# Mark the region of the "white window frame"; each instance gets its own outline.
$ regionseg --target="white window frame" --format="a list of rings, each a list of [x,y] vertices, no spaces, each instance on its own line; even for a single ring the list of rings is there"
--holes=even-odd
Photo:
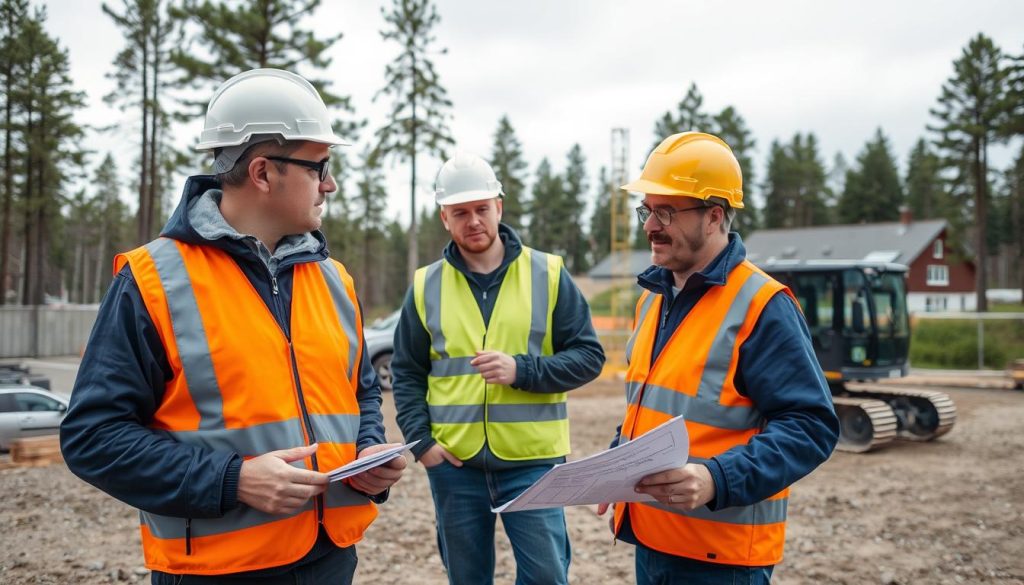
[[[930,286],[949,286],[949,267],[945,265],[927,265],[926,278],[926,284]]]
[[[933,244],[933,258],[938,259],[942,259],[944,254],[944,247],[942,239],[936,239]]]

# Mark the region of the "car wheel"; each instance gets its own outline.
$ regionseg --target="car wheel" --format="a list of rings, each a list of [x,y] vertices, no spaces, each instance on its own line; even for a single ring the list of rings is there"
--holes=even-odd
[[[384,391],[392,391],[392,380],[391,365],[392,353],[384,353],[373,358],[371,364],[379,379],[381,389]]]

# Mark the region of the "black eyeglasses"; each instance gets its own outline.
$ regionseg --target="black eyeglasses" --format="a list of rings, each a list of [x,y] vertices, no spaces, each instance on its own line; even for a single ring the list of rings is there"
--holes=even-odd
[[[670,226],[673,214],[696,210],[707,209],[711,206],[705,204],[692,207],[679,209],[667,208],[661,208],[651,209],[645,205],[637,206],[636,211],[639,220],[642,226],[653,214],[661,226]]]
[[[293,164],[313,170],[317,172],[320,182],[325,182],[329,174],[329,157],[318,162],[275,156],[264,156],[269,160],[280,162]]]

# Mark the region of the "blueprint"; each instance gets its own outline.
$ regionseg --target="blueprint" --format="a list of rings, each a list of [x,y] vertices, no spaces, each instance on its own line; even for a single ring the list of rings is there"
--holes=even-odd
[[[644,476],[686,465],[689,445],[685,423],[681,416],[670,420],[629,442],[585,458],[555,466],[517,497],[492,511],[497,513],[579,505],[620,502],[655,501],[651,495],[635,493],[634,487]]]

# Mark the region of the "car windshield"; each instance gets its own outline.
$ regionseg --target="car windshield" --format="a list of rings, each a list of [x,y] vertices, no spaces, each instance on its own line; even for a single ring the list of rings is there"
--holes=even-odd
[[[393,328],[396,326],[400,316],[400,311],[395,311],[387,316],[377,320],[372,324],[368,326],[369,329],[378,330],[388,330]]]

